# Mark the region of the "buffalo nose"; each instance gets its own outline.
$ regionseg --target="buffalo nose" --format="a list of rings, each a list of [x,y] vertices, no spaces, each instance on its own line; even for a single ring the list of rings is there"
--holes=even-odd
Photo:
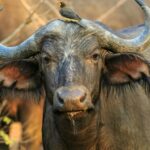
[[[67,87],[61,87],[58,89],[57,90],[55,94],[54,101],[54,108],[59,111],[73,111],[84,110],[88,109],[89,105],[91,102],[91,101],[88,91],[85,87],[81,86],[69,86]]]
[[[75,87],[77,88],[71,87],[73,88],[69,87],[63,87],[65,88],[60,88],[57,92],[57,99],[58,103],[62,104],[67,103],[76,103],[74,104],[79,105],[83,103],[84,103],[84,102],[86,99],[86,95],[87,95],[85,91],[86,90],[84,90],[80,87],[81,88],[77,87],[79,88]]]

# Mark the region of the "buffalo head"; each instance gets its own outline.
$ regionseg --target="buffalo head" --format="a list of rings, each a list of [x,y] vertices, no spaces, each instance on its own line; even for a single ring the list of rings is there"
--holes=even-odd
[[[150,119],[144,119],[150,112],[150,104],[147,102],[149,94],[149,63],[147,59],[150,55],[148,50],[150,42],[150,8],[141,0],[135,0],[143,10],[146,19],[142,30],[137,37],[129,39],[123,38],[116,33],[109,29],[103,24],[89,20],[82,19],[77,22],[67,22],[63,20],[55,20],[42,27],[28,39],[19,45],[14,47],[0,46],[0,58],[2,63],[0,71],[1,91],[3,97],[17,94],[25,97],[32,96],[38,98],[43,88],[46,94],[45,102],[43,126],[43,140],[45,150],[64,150],[68,149],[75,150],[79,149],[82,150],[95,149],[118,150],[126,147],[125,149],[146,149],[150,147],[150,136],[149,125]],[[138,93],[137,101],[134,105],[133,100]],[[135,127],[135,132],[130,131],[131,127]],[[138,28],[133,28],[133,32],[138,32]],[[135,106],[139,106],[136,111]],[[123,134],[126,129],[127,133]],[[127,116],[131,113],[131,117]],[[128,123],[127,127],[124,123]]]

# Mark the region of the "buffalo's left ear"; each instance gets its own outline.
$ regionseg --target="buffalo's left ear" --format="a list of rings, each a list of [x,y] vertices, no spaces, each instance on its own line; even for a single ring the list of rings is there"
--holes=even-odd
[[[126,83],[134,80],[138,80],[142,78],[148,78],[150,77],[149,66],[147,61],[146,61],[140,56],[136,54],[126,53],[122,54],[115,54],[108,56],[107,55],[105,59],[104,72],[104,76],[109,83],[114,84]]]

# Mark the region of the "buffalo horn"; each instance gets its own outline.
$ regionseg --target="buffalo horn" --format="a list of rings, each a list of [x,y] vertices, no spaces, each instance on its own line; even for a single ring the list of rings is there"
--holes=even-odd
[[[114,52],[134,52],[141,51],[149,47],[150,45],[150,8],[145,4],[143,0],[135,0],[142,9],[144,13],[145,18],[144,29],[137,37],[130,39],[125,39],[121,37],[116,34],[110,29],[101,23],[95,22],[89,20],[83,19],[80,22],[80,24],[85,27],[89,30],[93,31],[93,33],[97,34],[99,39],[101,43],[101,47],[104,48],[111,50]]]

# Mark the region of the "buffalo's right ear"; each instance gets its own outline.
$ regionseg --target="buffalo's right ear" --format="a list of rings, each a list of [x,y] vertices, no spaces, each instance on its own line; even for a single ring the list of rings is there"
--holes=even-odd
[[[33,94],[35,94],[35,91],[38,92],[36,91],[40,92],[42,86],[41,75],[38,63],[35,61],[23,60],[19,60],[21,61],[15,61],[1,65],[0,68],[0,95],[4,97],[8,95],[10,96],[13,95],[20,95],[23,97],[32,93]]]
[[[135,81],[141,79],[141,78],[145,78],[149,79],[150,75],[149,65],[147,61],[143,58],[140,56],[136,54],[128,53],[125,53],[121,54],[115,54],[106,56],[105,60],[104,71],[104,78],[111,84],[115,84],[126,83],[131,81]]]

